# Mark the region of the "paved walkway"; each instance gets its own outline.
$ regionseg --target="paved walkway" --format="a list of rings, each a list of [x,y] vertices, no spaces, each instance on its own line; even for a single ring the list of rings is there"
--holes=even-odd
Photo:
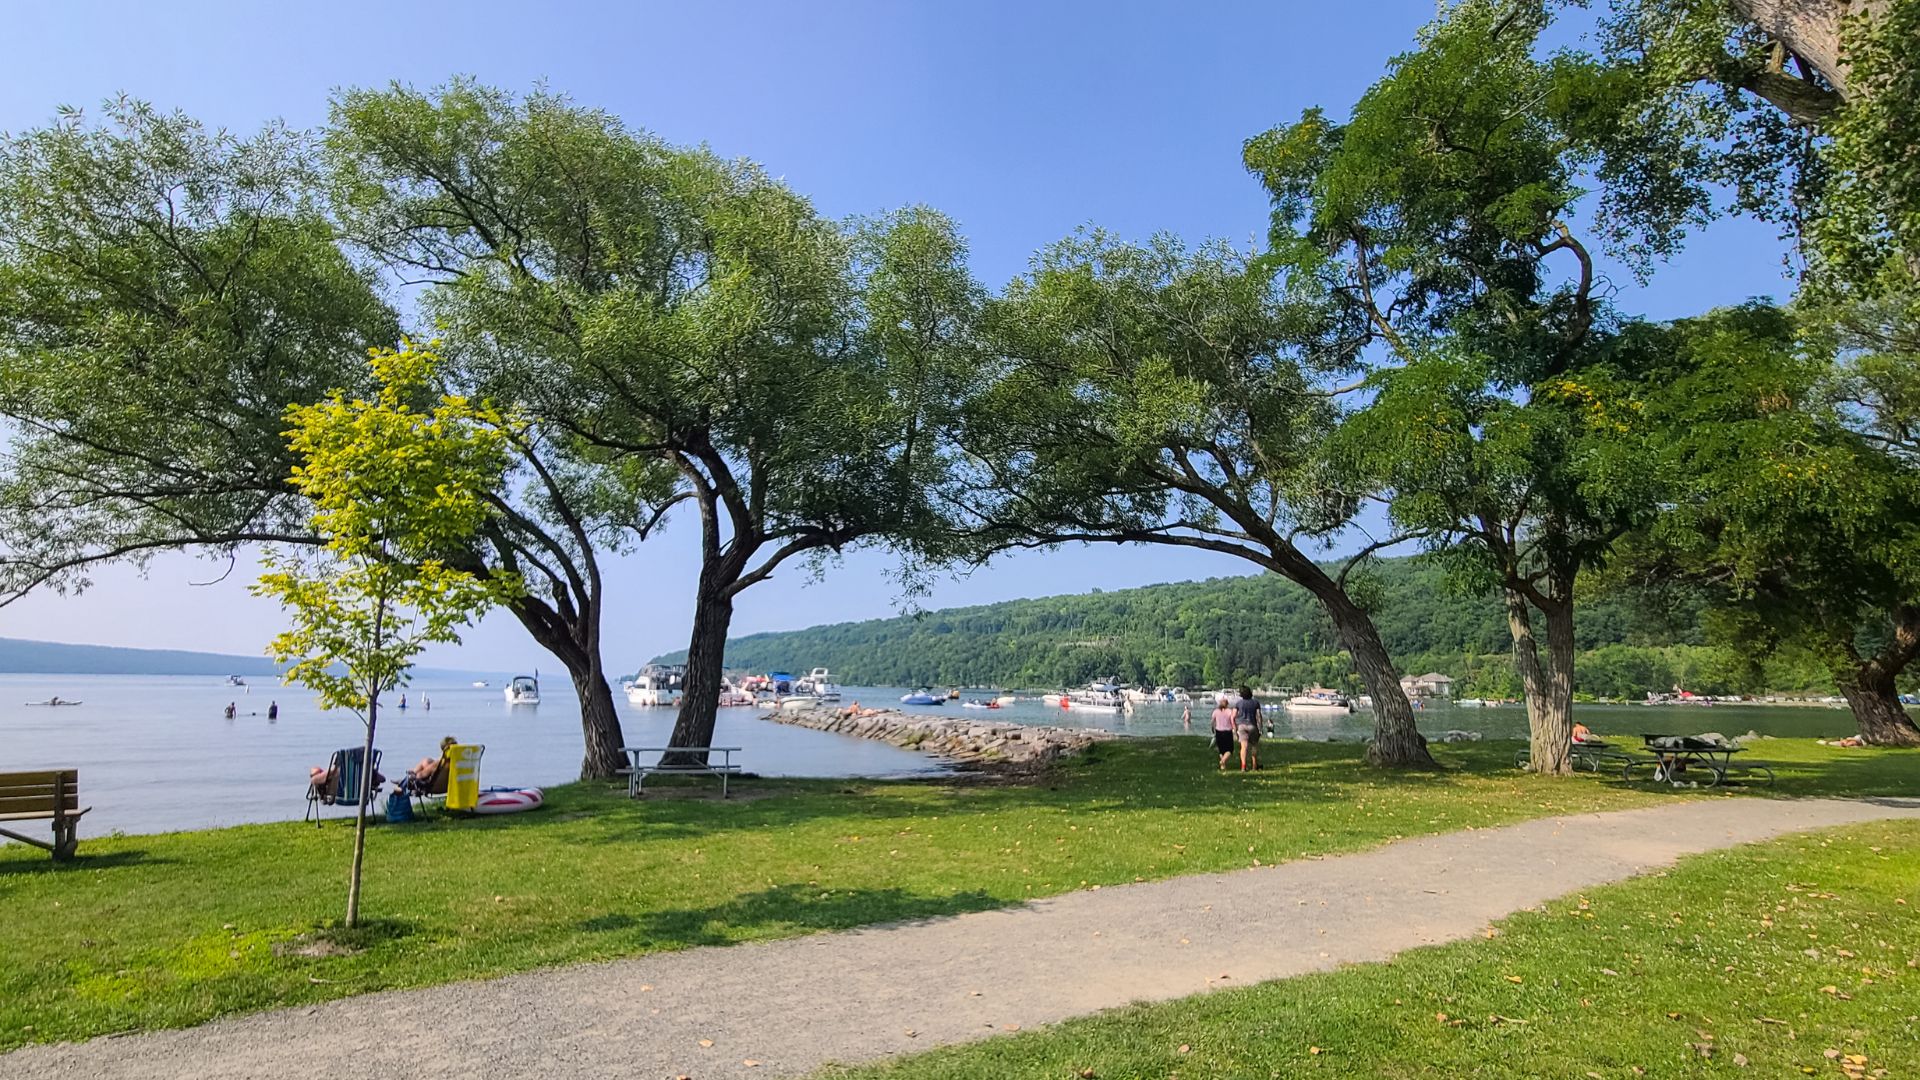
[[[760,1077],[806,1073],[826,1063],[871,1060],[1047,1023],[1141,1000],[1167,999],[1386,957],[1411,947],[1471,936],[1491,920],[1564,894],[1628,877],[1686,855],[1805,829],[1892,817],[1920,818],[1920,801],[1808,801],[1728,799],[1560,818],[1396,842],[1364,853],[1071,894],[1006,910],[760,944],[698,949],[421,990],[389,992],[213,1023],[197,1028],[22,1050],[0,1057],[0,1078],[272,1079],[437,1075],[534,1078]]]

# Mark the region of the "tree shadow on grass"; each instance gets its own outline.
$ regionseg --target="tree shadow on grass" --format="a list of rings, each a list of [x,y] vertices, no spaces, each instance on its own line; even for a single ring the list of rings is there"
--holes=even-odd
[[[109,869],[135,865],[148,866],[167,864],[176,860],[153,857],[143,850],[136,849],[90,854],[83,839],[77,854],[69,860],[59,861],[52,859],[44,850],[21,844],[24,857],[0,857],[0,877],[72,873]]]
[[[835,890],[803,885],[779,885],[704,907],[655,910],[632,913],[610,912],[577,922],[579,931],[620,935],[633,947],[651,949],[733,944],[754,938],[892,924],[1005,907],[1019,902],[976,890],[933,895],[915,894],[899,888]]]

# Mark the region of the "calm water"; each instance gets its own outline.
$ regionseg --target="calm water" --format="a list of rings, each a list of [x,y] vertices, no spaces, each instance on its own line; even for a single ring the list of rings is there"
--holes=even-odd
[[[351,713],[323,713],[304,691],[275,684],[270,677],[250,678],[248,687],[229,687],[218,677],[0,675],[0,771],[60,767],[79,768],[83,801],[93,809],[82,824],[82,837],[116,830],[140,833],[301,818],[309,766],[324,765],[333,749],[360,744],[363,730]],[[482,785],[538,786],[576,779],[583,751],[577,704],[565,679],[543,679],[541,706],[508,708],[498,678],[488,687],[428,682],[409,687],[405,713],[384,702],[376,742],[384,754],[382,771],[392,777],[423,757],[433,756],[443,735],[487,746],[480,768]],[[938,770],[937,759],[876,742],[765,722],[759,709],[725,709],[720,712],[714,743],[745,748],[733,760],[764,776],[884,776]],[[616,690],[628,745],[664,745],[674,720],[672,709],[630,707]],[[84,702],[76,707],[26,707],[54,696]],[[265,718],[270,701],[281,705],[277,722]],[[232,701],[240,714],[229,722],[222,713]],[[17,831],[40,828],[30,821]]]
[[[360,726],[350,714],[321,712],[306,693],[261,679],[242,689],[213,677],[0,675],[0,771],[56,767],[79,767],[85,804],[93,806],[82,834],[141,833],[298,818],[303,814],[307,767],[324,764],[333,749],[358,744]],[[422,757],[434,755],[443,735],[487,745],[480,776],[486,785],[547,785],[574,779],[583,752],[576,704],[564,678],[544,681],[545,702],[537,708],[507,708],[497,678],[488,688],[428,681],[408,689],[409,709],[383,708],[378,744],[385,754],[383,771],[392,777]],[[714,741],[746,748],[735,759],[763,776],[884,776],[939,770],[938,760],[875,742],[769,723],[758,709],[722,709]],[[1598,732],[1631,738],[1642,732],[1838,736],[1854,732],[1850,714],[1838,708],[1753,706],[1669,707],[1579,705],[1575,715]],[[1062,711],[1029,698],[997,710],[901,706],[905,688],[847,688],[844,702],[992,721],[1097,727],[1136,736],[1181,733],[1179,705],[1139,705],[1131,716]],[[1421,728],[1430,735],[1453,728],[1478,731],[1488,738],[1524,738],[1527,724],[1521,707],[1469,709],[1435,706],[1418,713]],[[1316,740],[1362,740],[1371,733],[1370,712],[1323,718],[1275,714],[1277,734]],[[617,695],[629,745],[663,745],[672,726],[672,709],[632,707]],[[76,707],[29,707],[54,695],[84,703]],[[1206,703],[1196,703],[1196,730],[1206,727]],[[281,705],[278,721],[265,719],[270,701]],[[233,701],[240,715],[228,722],[222,710]]]

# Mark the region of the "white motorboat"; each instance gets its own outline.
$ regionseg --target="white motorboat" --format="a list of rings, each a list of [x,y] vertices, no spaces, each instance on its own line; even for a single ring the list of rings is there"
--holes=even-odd
[[[1354,705],[1356,710],[1372,710],[1375,705],[1371,696],[1363,694],[1354,699]]]
[[[1353,711],[1352,701],[1344,694],[1337,691],[1321,688],[1315,688],[1306,692],[1289,697],[1285,703],[1285,707],[1289,712],[1326,713],[1336,712],[1349,713]]]
[[[475,680],[470,684],[475,688],[486,688],[490,685],[488,681],[484,680]]]
[[[814,697],[822,701],[839,701],[842,696],[842,689],[834,680],[828,667],[816,667],[811,670],[809,674],[796,682],[794,686],[795,693]]]
[[[994,704],[1001,706],[1006,706],[1014,704],[1018,700],[1016,696],[1011,694],[999,695],[994,700]]]
[[[1042,694],[1039,699],[1043,705],[1050,707],[1060,707],[1064,705],[1069,695],[1064,692]]]
[[[247,685],[246,681],[239,675],[235,674],[231,674],[227,677],[226,684],[230,686],[238,686],[243,687]]]
[[[1486,700],[1481,698],[1458,698],[1453,702],[1457,707],[1470,708],[1480,708],[1484,707],[1488,704]]]
[[[540,704],[540,694],[537,676],[521,675],[514,677],[503,691],[506,703],[510,706],[517,706],[521,705],[536,706]]]
[[[1136,704],[1145,704],[1159,702],[1165,700],[1161,695],[1162,688],[1150,689],[1142,687],[1128,687],[1120,692],[1126,701]]]
[[[797,694],[779,698],[777,707],[784,710],[803,710],[826,704],[825,699],[814,695]]]
[[[1071,711],[1113,714],[1120,713],[1128,703],[1126,698],[1110,684],[1103,684],[1096,682],[1086,689],[1069,693],[1066,707]]]
[[[678,665],[660,665],[648,664],[626,687],[626,695],[630,703],[640,706],[678,706],[684,693],[685,667]]]
[[[947,699],[944,695],[939,695],[928,689],[923,689],[901,696],[900,701],[904,704],[925,706],[944,705]]]

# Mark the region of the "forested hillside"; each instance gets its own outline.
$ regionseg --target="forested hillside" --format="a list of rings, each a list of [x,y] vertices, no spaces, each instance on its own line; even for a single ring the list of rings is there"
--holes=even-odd
[[[1260,575],[998,603],[738,638],[728,642],[728,666],[757,671],[830,666],[845,683],[860,685],[979,685],[1058,688],[1113,674],[1135,683],[1215,686],[1231,682],[1349,685],[1350,669],[1328,621],[1304,590],[1274,575]],[[1600,600],[1584,606],[1578,618],[1579,690],[1592,696],[1633,697],[1678,684],[1703,693],[1826,690],[1827,682],[1818,665],[1794,656],[1759,665],[1723,648],[1705,645],[1697,609],[1687,607],[1661,618],[1625,600]],[[1403,672],[1441,671],[1461,679],[1466,692],[1504,696],[1517,695],[1505,619],[1495,598],[1454,595],[1439,570],[1412,559],[1383,560],[1371,574],[1374,612],[1382,636]]]

